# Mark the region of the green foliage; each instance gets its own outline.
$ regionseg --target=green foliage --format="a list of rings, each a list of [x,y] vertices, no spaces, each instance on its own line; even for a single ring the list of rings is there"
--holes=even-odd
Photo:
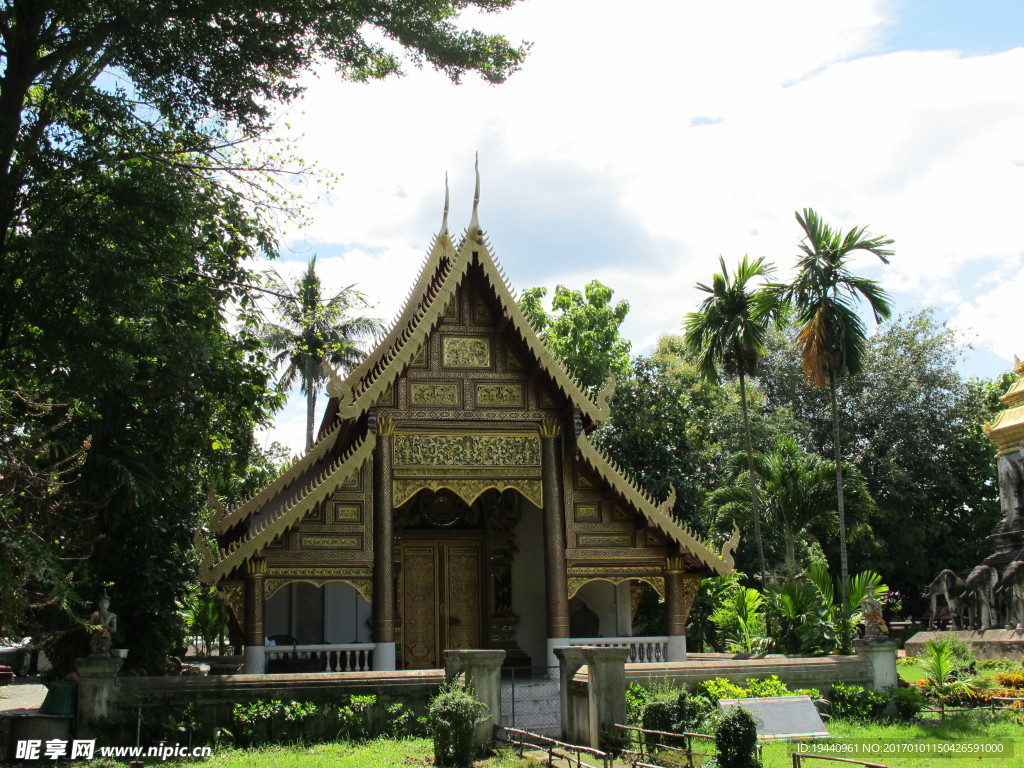
[[[267,701],[261,700],[244,704],[235,704],[233,708],[234,733],[238,736],[240,744],[247,745],[295,741],[303,737],[304,724],[321,714],[320,709],[314,702],[306,702],[273,700]]]
[[[431,701],[427,716],[427,726],[433,740],[435,765],[443,766],[467,766],[471,764],[473,748],[473,734],[475,727],[485,719],[483,715],[487,708],[485,704],[476,699],[471,685],[461,686],[457,680],[452,680],[449,684],[445,685]]]
[[[755,453],[751,460],[744,452],[734,455],[731,460],[731,483],[720,486],[709,494],[706,504],[716,515],[714,525],[720,531],[729,531],[734,520],[745,523],[751,519],[749,472],[751,467],[756,479],[762,519],[767,532],[779,541],[784,551],[784,576],[794,579],[802,566],[797,557],[798,546],[805,538],[826,541],[834,536],[837,530],[835,463],[817,454],[803,450],[793,437],[783,436],[777,439],[775,449],[769,453]],[[873,510],[873,502],[860,474],[854,467],[844,467],[844,491],[853,525],[863,524]]]
[[[81,639],[72,632],[101,584],[108,583],[133,666],[158,673],[169,651],[180,643],[174,606],[195,574],[192,535],[205,519],[207,486],[241,473],[254,434],[281,400],[271,391],[266,357],[256,338],[252,290],[258,280],[243,267],[248,258],[274,250],[274,220],[296,209],[279,172],[299,170],[268,137],[281,105],[301,93],[300,77],[327,60],[349,79],[368,79],[399,72],[403,51],[457,79],[468,70],[498,83],[519,66],[527,48],[455,23],[461,9],[500,10],[513,0],[336,5],[304,0],[224,4],[220,2],[160,3],[11,0],[0,9],[0,54],[6,74],[0,88],[0,410],[9,410],[13,421],[0,424],[0,474],[15,486],[0,489],[0,578],[25,600],[3,599],[0,610],[11,634],[55,637],[52,659],[82,654]],[[6,466],[8,455],[20,457],[17,472]],[[48,478],[43,494],[33,478]]]
[[[833,684],[830,695],[831,713],[833,717],[847,718],[863,720],[882,718],[885,708],[892,699],[883,693],[866,690],[863,686],[840,683]]]
[[[327,376],[321,364],[325,360],[346,372],[366,355],[359,343],[384,329],[377,319],[351,315],[353,308],[366,304],[352,285],[342,289],[333,295],[325,297],[314,257],[309,263],[307,269],[294,284],[289,284],[276,271],[269,274],[268,287],[276,296],[275,306],[282,319],[282,323],[267,323],[261,330],[261,336],[274,355],[273,364],[283,370],[277,384],[284,391],[297,381],[307,401],[306,449],[312,447],[317,394]]]
[[[746,697],[772,697],[793,695],[789,690],[785,683],[780,680],[775,674],[769,677],[761,679],[753,678],[749,678],[745,680],[746,686]]]
[[[741,587],[729,594],[726,598],[711,615],[711,621],[714,625],[717,633],[724,641],[728,652],[739,653],[761,653],[768,647],[769,641],[765,634],[766,630],[765,616],[762,610],[764,599],[758,591],[750,588]]]
[[[540,287],[524,290],[520,300],[520,305],[527,317],[537,329],[550,350],[558,356],[583,386],[594,392],[600,389],[611,375],[621,378],[630,371],[630,342],[620,336],[619,329],[629,311],[629,304],[625,300],[612,305],[613,290],[594,279],[584,287],[583,292],[571,290],[561,285],[556,286],[550,314],[545,310],[542,301],[547,294],[547,289]]]
[[[746,693],[744,688],[731,682],[726,678],[719,677],[703,681],[698,683],[695,690],[700,695],[708,699],[716,707],[720,699],[744,698]]]
[[[917,686],[890,686],[886,690],[896,708],[899,718],[904,721],[909,721],[917,716],[927,703],[926,697]]]
[[[735,706],[723,715],[719,721],[715,733],[719,768],[760,768],[761,764],[756,757],[757,736],[756,723],[752,715],[740,706]]]

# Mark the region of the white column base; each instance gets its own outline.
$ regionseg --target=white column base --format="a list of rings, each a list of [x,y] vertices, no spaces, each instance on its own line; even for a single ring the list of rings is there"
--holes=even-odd
[[[246,645],[244,649],[244,663],[243,670],[245,674],[264,674],[266,661],[265,649],[263,645],[257,646]]]
[[[374,671],[394,671],[396,668],[396,644],[392,642],[383,643],[377,642],[374,649],[372,666]]]
[[[558,679],[559,671],[559,662],[554,653],[554,648],[558,647],[562,647],[570,645],[569,638],[546,638],[546,651],[544,664],[547,667],[546,676],[551,679]]]
[[[682,635],[671,636],[670,634],[667,639],[666,650],[666,661],[671,662],[679,662],[686,661],[687,657],[686,636]]]

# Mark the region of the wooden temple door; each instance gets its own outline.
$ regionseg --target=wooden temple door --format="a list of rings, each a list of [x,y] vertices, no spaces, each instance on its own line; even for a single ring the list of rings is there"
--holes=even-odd
[[[484,607],[483,582],[484,567],[482,541],[470,540],[415,540],[402,542],[399,596],[399,611],[401,618],[401,647],[402,667],[406,669],[440,668],[443,663],[443,651],[447,649],[468,649],[484,647]]]

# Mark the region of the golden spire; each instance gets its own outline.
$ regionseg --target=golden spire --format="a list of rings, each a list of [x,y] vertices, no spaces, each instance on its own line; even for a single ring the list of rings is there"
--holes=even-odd
[[[449,228],[448,224],[449,204],[450,197],[449,194],[449,188],[448,175],[446,171],[445,178],[445,198],[443,216],[441,228],[441,235],[448,234]]]
[[[478,217],[478,207],[480,195],[479,157],[477,151],[475,159],[475,173],[476,177],[474,198],[471,221],[469,227],[469,237],[474,238],[481,233]]]
[[[983,431],[997,449],[997,457],[1020,450],[1022,440],[1024,440],[1024,364],[1014,355],[1014,371],[1019,379],[1012,384],[1006,393],[999,398],[1006,408],[999,412],[991,422],[983,425]]]

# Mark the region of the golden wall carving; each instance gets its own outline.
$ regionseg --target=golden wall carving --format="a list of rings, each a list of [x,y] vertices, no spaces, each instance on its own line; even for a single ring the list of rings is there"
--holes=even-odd
[[[335,523],[362,522],[362,506],[359,504],[349,504],[334,502],[333,515],[333,519]]]
[[[501,434],[481,435],[399,434],[395,436],[394,453],[394,462],[397,467],[449,467],[453,466],[470,467],[539,467],[541,463],[539,438],[531,435],[517,434]]]
[[[597,581],[605,581],[616,585],[621,583],[635,580],[649,584],[663,599],[665,595],[664,582],[664,577],[645,575],[628,575],[624,576],[609,574],[605,575],[569,576],[568,581],[568,595],[571,600],[585,584]],[[617,569],[607,569],[613,571]]]
[[[629,534],[591,534],[581,533],[577,535],[577,548],[581,549],[592,548],[630,548],[634,546],[633,536]]]
[[[458,337],[452,336],[443,338],[442,357],[442,364],[446,367],[481,368],[489,368],[491,364],[490,339],[475,337]]]
[[[598,504],[577,504],[575,508],[575,522],[600,522],[600,509]]]
[[[415,478],[407,478],[393,480],[393,492],[396,507],[400,506],[421,490],[426,489],[436,491],[447,488],[470,505],[483,493],[491,488],[501,491],[512,489],[517,490],[531,503],[538,508],[542,507],[543,501],[542,481],[538,479],[452,478],[437,478],[433,479]]]
[[[524,403],[524,394],[522,385],[484,384],[477,384],[476,389],[476,405],[481,406],[504,407],[522,407]]]
[[[300,549],[329,549],[362,550],[363,539],[362,535],[336,535],[324,534],[320,535],[300,534]]]
[[[311,576],[291,578],[268,579],[265,586],[265,601],[269,599],[283,588],[289,584],[302,582],[311,584],[319,589],[329,583],[344,583],[354,588],[360,596],[368,602],[372,602],[372,581],[371,577],[359,578],[328,576],[320,577]]]
[[[459,404],[459,389],[457,384],[428,384],[420,383],[411,385],[411,405],[428,405],[451,406]]]

